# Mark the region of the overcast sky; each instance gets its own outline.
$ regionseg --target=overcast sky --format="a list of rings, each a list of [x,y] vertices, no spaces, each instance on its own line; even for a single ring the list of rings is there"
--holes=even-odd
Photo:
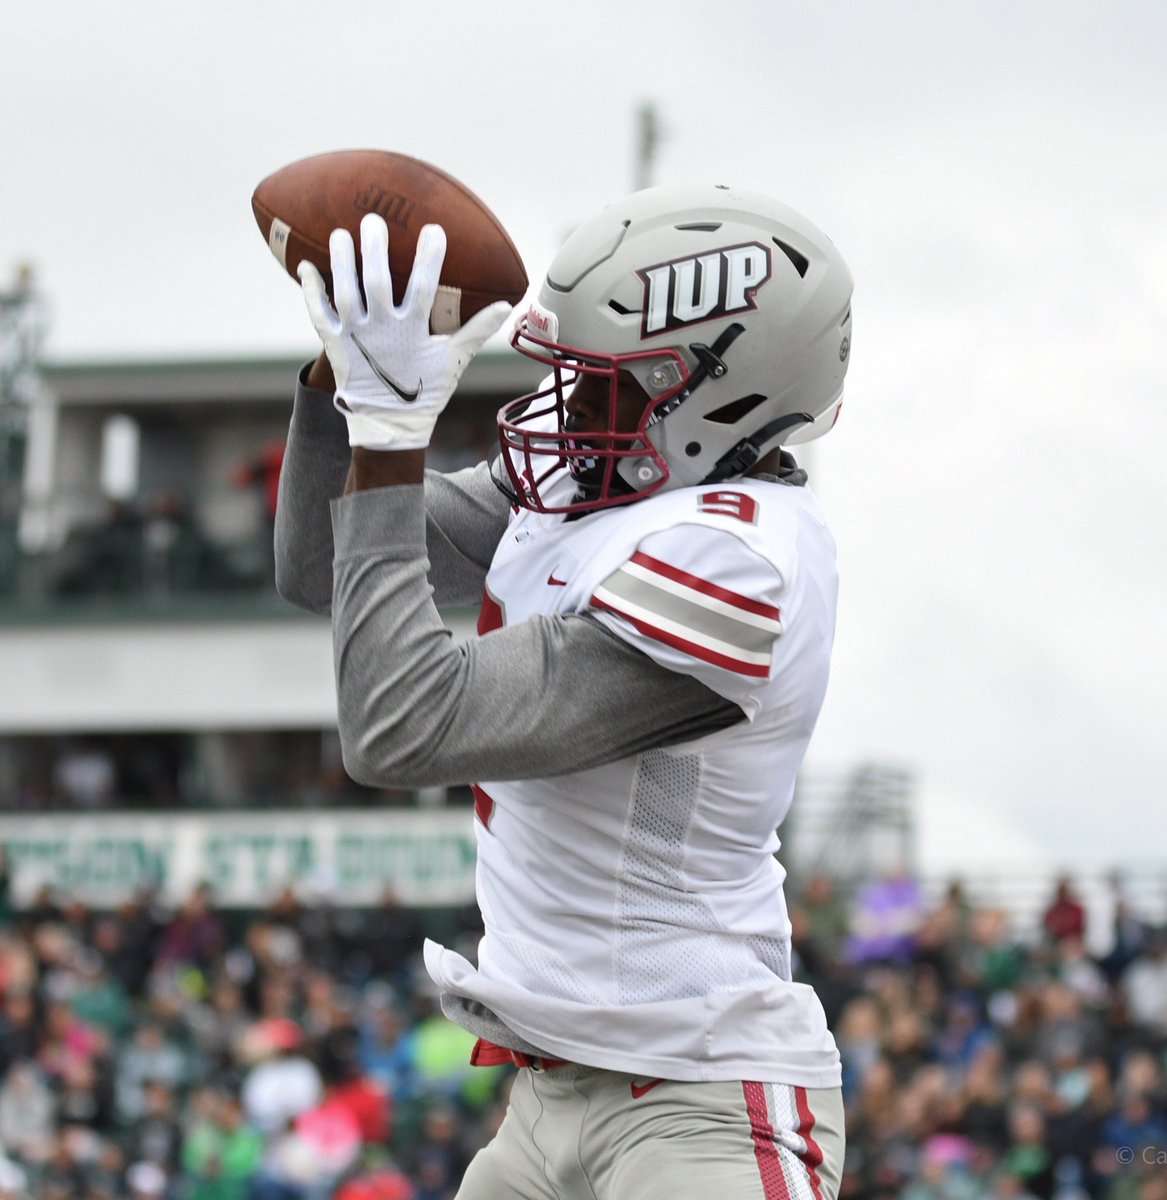
[[[1162,863],[1167,842],[1167,655],[1162,612],[1167,574],[1167,516],[1161,462],[1167,430],[1167,152],[1167,8],[1156,0],[789,3],[772,0],[590,0],[586,3],[200,2],[29,0],[6,6],[0,94],[0,281],[30,260],[53,313],[47,354],[54,360],[312,352],[313,338],[298,290],[273,264],[248,205],[255,183],[286,162],[323,150],[372,145],[424,157],[460,177],[496,209],[536,280],[564,234],[633,183],[635,108],[651,100],[664,126],[654,182],[726,181],[770,192],[807,214],[833,237],[856,275],[854,348],[843,420],[811,453],[812,477],[839,539],[842,592],[834,675],[809,765],[824,774],[873,758],[916,771],[922,859],[933,870],[968,865]]]

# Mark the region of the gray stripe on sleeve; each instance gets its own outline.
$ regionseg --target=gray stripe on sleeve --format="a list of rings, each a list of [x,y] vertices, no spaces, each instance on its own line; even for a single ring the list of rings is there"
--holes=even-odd
[[[762,654],[770,654],[778,631],[774,629],[767,630],[706,607],[655,585],[621,568],[607,578],[597,591],[599,599],[607,600],[606,592],[616,599],[628,601],[654,615],[740,650]]]

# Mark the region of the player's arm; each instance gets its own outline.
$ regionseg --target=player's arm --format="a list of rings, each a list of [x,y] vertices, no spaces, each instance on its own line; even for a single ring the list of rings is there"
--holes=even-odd
[[[354,492],[333,503],[335,542],[333,621],[340,732],[346,770],[357,780],[373,786],[415,787],[499,778],[537,778],[584,769],[654,747],[691,740],[744,719],[743,709],[695,678],[664,667],[587,615],[537,617],[457,646],[431,601],[426,576],[423,487],[389,485],[382,489]]]
[[[274,535],[276,589],[288,602],[326,616],[331,606],[333,545],[329,502],[342,493],[351,463],[345,422],[332,406],[332,375],[325,356],[303,368],[298,377],[280,481]]]

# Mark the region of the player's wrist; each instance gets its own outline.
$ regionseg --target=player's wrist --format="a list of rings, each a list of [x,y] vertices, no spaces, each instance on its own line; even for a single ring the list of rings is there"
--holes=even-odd
[[[331,393],[335,391],[336,382],[334,373],[326,351],[322,351],[316,359],[310,366],[304,380],[305,384],[310,388]]]
[[[425,449],[393,450],[374,450],[356,446],[352,450],[352,459],[345,487],[345,494],[385,487],[417,485],[423,482],[425,466]]]

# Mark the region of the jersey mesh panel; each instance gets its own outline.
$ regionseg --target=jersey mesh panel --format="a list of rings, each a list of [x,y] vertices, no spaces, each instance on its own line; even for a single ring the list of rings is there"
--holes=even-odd
[[[782,939],[758,936],[748,939],[748,944],[759,960],[778,978],[788,982],[793,979],[789,960],[789,954],[786,944]]]
[[[706,901],[688,889],[683,872],[690,827],[700,796],[701,756],[673,755],[656,749],[640,755],[617,900],[616,989],[620,1003],[644,1003],[686,996],[705,996],[725,989],[763,982],[768,977],[791,979],[787,949],[783,938],[754,935],[730,940]]]
[[[718,925],[702,899],[686,891],[681,868],[700,783],[700,758],[696,755],[676,756],[655,749],[641,754],[638,766],[618,896],[617,987],[621,1002],[637,1003],[709,994],[711,980],[708,976],[716,956],[705,952]]]

